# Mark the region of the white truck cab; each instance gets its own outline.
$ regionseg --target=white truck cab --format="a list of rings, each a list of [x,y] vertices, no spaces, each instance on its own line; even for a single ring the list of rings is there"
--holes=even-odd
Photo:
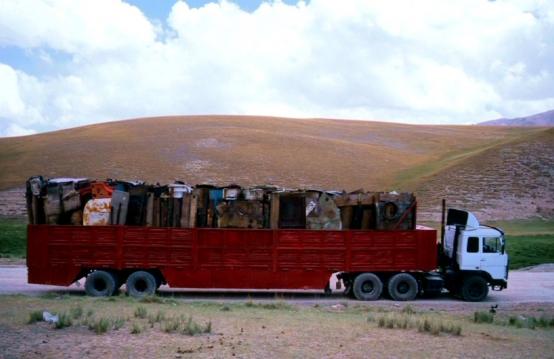
[[[498,228],[480,225],[476,217],[471,212],[449,209],[443,242],[442,251],[444,257],[443,268],[450,284],[446,287],[451,291],[461,295],[465,299],[471,301],[479,301],[484,299],[488,293],[489,286],[494,290],[501,290],[507,288],[508,268],[508,256],[505,250],[505,242],[504,233]]]

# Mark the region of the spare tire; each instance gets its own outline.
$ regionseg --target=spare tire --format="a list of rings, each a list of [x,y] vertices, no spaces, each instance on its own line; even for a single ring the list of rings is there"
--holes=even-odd
[[[466,301],[476,302],[484,300],[487,297],[489,288],[487,282],[483,277],[479,276],[471,276],[464,279],[462,286],[461,291],[462,298]]]
[[[377,300],[381,295],[383,288],[383,284],[379,277],[372,273],[362,273],[355,278],[352,289],[354,296],[359,300],[369,301],[370,300]]]
[[[156,279],[151,273],[144,271],[136,271],[131,274],[128,278],[126,282],[127,294],[133,297],[139,298],[154,294],[157,288],[157,284]]]
[[[415,299],[419,291],[419,287],[417,281],[411,274],[407,273],[398,273],[389,279],[388,284],[388,291],[390,296],[393,300],[400,301],[406,301]]]
[[[113,295],[117,288],[116,284],[116,280],[115,275],[107,271],[101,270],[96,270],[89,274],[86,279],[85,286],[85,290],[88,295],[98,297],[105,296],[109,296]]]

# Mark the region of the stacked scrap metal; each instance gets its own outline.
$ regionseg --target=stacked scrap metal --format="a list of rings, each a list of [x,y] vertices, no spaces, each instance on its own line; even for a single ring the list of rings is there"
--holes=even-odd
[[[416,198],[410,193],[365,192],[361,190],[349,193],[312,190],[287,189],[271,186],[242,187],[235,184],[224,187],[209,185],[191,186],[182,182],[165,185],[113,180],[95,181],[84,178],[66,178],[46,179],[38,175],[27,180],[27,204],[30,224],[115,225],[166,227],[250,228],[255,229],[269,228],[327,230],[355,229],[364,230],[409,230],[415,228],[416,212]]]

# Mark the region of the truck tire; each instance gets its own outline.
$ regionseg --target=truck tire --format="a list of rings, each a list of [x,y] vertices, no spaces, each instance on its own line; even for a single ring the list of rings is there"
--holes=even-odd
[[[398,301],[403,301],[414,300],[419,292],[419,287],[417,281],[411,274],[407,273],[398,273],[389,279],[388,284],[388,292],[392,299]]]
[[[376,300],[381,296],[383,289],[383,284],[379,277],[372,273],[362,273],[355,278],[352,289],[354,295],[356,299],[365,301]]]
[[[88,295],[98,297],[106,296],[110,296],[114,294],[117,288],[116,285],[116,280],[115,276],[111,273],[107,271],[101,270],[96,270],[89,274],[86,279],[85,284],[85,290]]]
[[[154,294],[157,288],[157,283],[155,277],[151,273],[144,271],[136,271],[131,274],[128,278],[126,284],[127,292],[131,297],[139,298]]]
[[[476,302],[484,300],[487,296],[489,290],[487,282],[483,277],[479,276],[471,276],[464,279],[461,290],[461,295],[464,301]]]

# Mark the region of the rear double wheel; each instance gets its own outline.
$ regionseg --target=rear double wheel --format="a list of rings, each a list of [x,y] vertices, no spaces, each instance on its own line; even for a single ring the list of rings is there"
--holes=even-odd
[[[95,270],[88,275],[85,282],[85,291],[88,295],[97,297],[108,296],[113,295],[118,288],[118,279],[115,273],[103,270]]]
[[[383,284],[380,278],[376,275],[372,273],[362,273],[355,278],[353,284],[352,288],[352,292],[356,299],[365,301],[376,300],[381,296],[383,289]]]
[[[161,284],[161,281],[158,282],[153,274],[145,271],[137,271],[130,274],[128,278],[126,284],[127,292],[131,297],[141,298],[146,296],[153,295],[158,287],[158,283]]]
[[[419,291],[419,287],[417,281],[411,274],[407,273],[398,273],[389,279],[387,288],[390,296],[393,300],[400,301],[407,301],[415,299]]]

